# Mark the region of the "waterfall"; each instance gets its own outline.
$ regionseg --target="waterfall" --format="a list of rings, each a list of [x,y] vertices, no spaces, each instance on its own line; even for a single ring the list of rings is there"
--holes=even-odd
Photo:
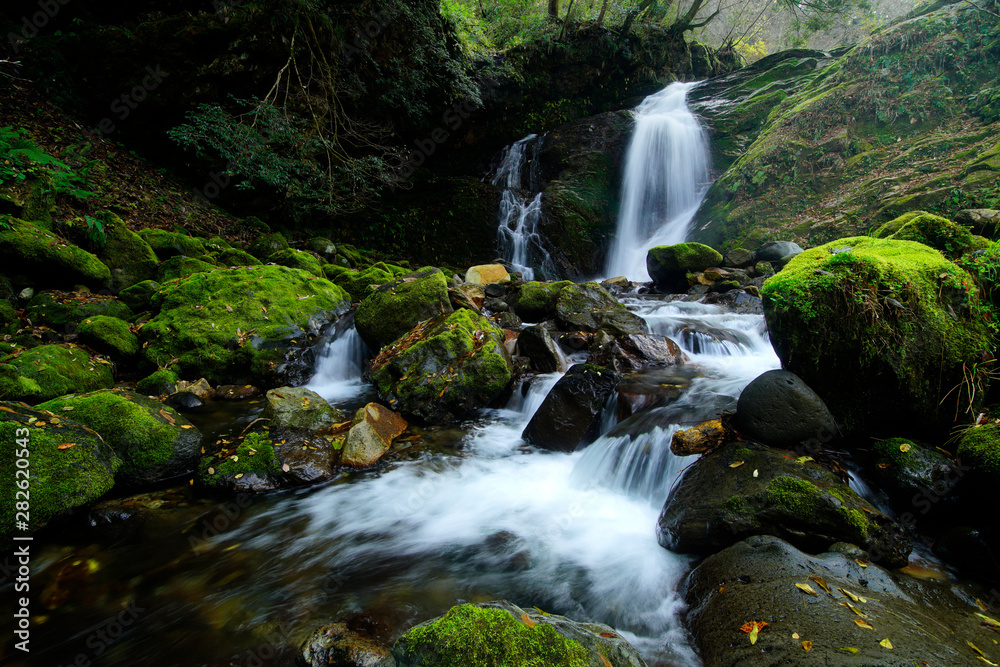
[[[706,132],[696,117],[687,106],[687,93],[696,83],[673,83],[665,89],[646,98],[636,109],[636,125],[626,155],[621,204],[616,234],[610,249],[607,269],[608,277],[624,275],[634,280],[649,280],[645,265],[646,252],[653,246],[674,244],[685,241],[689,226],[707,190],[710,159]]]
[[[353,315],[342,318],[331,338],[324,348],[317,360],[314,376],[306,386],[332,403],[344,401],[358,396],[366,387],[361,378],[370,355],[367,347],[358,333],[354,325]]]
[[[504,188],[498,212],[498,245],[501,256],[527,281],[535,278],[535,265],[545,277],[555,277],[550,256],[541,243],[537,228],[541,213],[542,194],[540,190],[539,155],[544,138],[532,133],[506,148],[491,183]]]

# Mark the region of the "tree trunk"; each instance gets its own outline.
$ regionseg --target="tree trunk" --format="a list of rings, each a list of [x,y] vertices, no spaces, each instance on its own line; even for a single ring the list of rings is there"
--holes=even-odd
[[[554,18],[558,18],[559,12],[559,0],[548,0],[548,13],[550,17]]]
[[[603,0],[603,3],[597,19],[597,23],[598,27],[602,26],[607,8],[608,8],[609,0]]]
[[[643,0],[639,6],[627,15],[622,27],[621,31],[623,35],[627,35],[631,26],[635,19],[657,1],[655,0]]]

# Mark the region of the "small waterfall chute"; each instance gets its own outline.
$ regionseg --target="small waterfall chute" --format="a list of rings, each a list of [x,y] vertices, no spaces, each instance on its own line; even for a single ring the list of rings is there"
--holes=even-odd
[[[608,276],[623,275],[634,280],[649,280],[645,265],[646,252],[653,246],[685,242],[690,223],[707,191],[710,160],[707,137],[704,127],[687,106],[687,93],[696,83],[673,83],[665,89],[646,98],[635,110],[636,124],[626,155],[620,210],[615,238],[610,248],[607,269]]]
[[[348,315],[339,321],[329,341],[324,347],[317,360],[315,374],[306,386],[332,403],[341,402],[355,398],[367,388],[362,378],[371,354],[354,325],[353,315]]]
[[[544,137],[531,134],[507,147],[490,182],[503,188],[498,214],[498,245],[501,256],[527,281],[535,278],[536,266],[544,278],[555,278],[551,256],[542,244],[537,228],[542,214],[542,198],[539,165],[539,157]]]

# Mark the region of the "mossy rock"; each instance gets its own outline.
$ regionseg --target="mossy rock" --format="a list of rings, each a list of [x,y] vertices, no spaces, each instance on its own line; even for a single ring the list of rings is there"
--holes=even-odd
[[[183,476],[193,471],[199,461],[202,438],[200,432],[185,418],[170,407],[150,398],[126,390],[104,390],[96,392],[64,396],[37,406],[58,415],[65,415],[97,432],[121,459],[122,463],[115,476],[119,483],[128,487],[139,487]]]
[[[122,463],[117,455],[94,431],[68,418],[65,413],[57,415],[11,403],[0,403],[0,436],[6,444],[0,451],[0,477],[9,481],[0,500],[0,548],[9,548],[15,524],[15,489],[17,453],[24,438],[30,455],[29,479],[30,509],[29,532],[34,532],[50,521],[97,500],[113,488],[116,472]]]
[[[1000,483],[1000,425],[991,423],[970,428],[963,434],[959,443],[957,454],[964,464],[971,465],[983,488],[990,490],[980,495],[990,496]]]
[[[25,316],[35,325],[44,325],[56,330],[66,331],[72,330],[87,318],[102,315],[130,321],[134,318],[134,314],[126,304],[112,296],[104,295],[51,291],[37,293],[26,306]]]
[[[575,284],[571,283],[563,287],[559,292],[554,305],[556,323],[565,330],[579,330],[593,332],[603,329],[615,335],[636,334],[648,334],[648,328],[644,320],[630,311],[603,287],[595,283]]]
[[[6,300],[0,299],[0,338],[4,335],[13,335],[21,325],[21,321],[17,314],[16,310],[13,304]]]
[[[228,248],[215,253],[215,258],[220,266],[260,266],[262,262],[251,254],[239,249],[233,248]]]
[[[439,667],[504,667],[513,665],[531,667],[644,667],[644,663],[636,651],[614,629],[606,625],[578,623],[561,616],[542,613],[534,609],[523,609],[505,601],[475,604],[464,604],[451,608],[445,615],[412,628],[396,642],[392,650],[398,667],[434,666]]]
[[[963,473],[945,454],[930,447],[905,438],[891,438],[877,441],[872,446],[873,476],[894,500],[898,500],[902,506],[908,503],[912,504],[928,491],[932,492],[937,500],[949,500],[956,485]],[[950,511],[949,503],[938,503],[933,506],[936,511],[944,510]],[[922,506],[917,509],[930,512],[930,502],[927,509]]]
[[[358,302],[364,299],[370,293],[370,288],[379,286],[393,281],[396,276],[385,263],[379,263],[358,271],[345,270],[337,272],[336,276],[331,279],[337,284],[343,287],[351,296],[353,301]]]
[[[265,398],[266,404],[261,416],[269,421],[268,425],[270,429],[290,427],[312,431],[318,431],[344,420],[345,415],[331,406],[322,396],[304,387],[280,387],[268,391]]]
[[[289,248],[285,248],[272,254],[267,260],[273,263],[303,270],[317,277],[324,277],[324,275],[319,258],[315,255],[309,252]]]
[[[509,293],[507,299],[514,313],[525,322],[540,322],[555,315],[555,303],[563,289],[575,283],[568,281],[548,282],[531,281],[517,286]]]
[[[67,394],[109,388],[113,385],[113,378],[110,364],[99,359],[91,359],[86,352],[73,346],[42,345],[0,359],[0,400],[17,400],[29,403],[36,403]]]
[[[440,315],[412,329],[405,337],[383,350],[372,363],[371,376],[383,401],[392,409],[437,424],[449,423],[487,405],[504,391],[512,377],[513,365],[505,347],[503,332],[480,315],[467,309],[460,309],[449,314]]]
[[[784,368],[801,377],[825,402],[847,433],[893,431],[890,436],[929,428],[946,431],[955,412],[956,391],[942,403],[949,391],[962,381],[962,364],[978,359],[981,351],[992,349],[990,333],[983,314],[985,308],[967,273],[930,247],[915,242],[852,237],[805,251],[765,282],[761,292],[771,340]]]
[[[307,250],[314,253],[320,257],[328,260],[336,256],[337,248],[335,244],[329,239],[321,237],[312,237],[307,241],[306,246]]]
[[[337,278],[346,274],[354,274],[355,270],[346,265],[330,264],[323,264],[322,267],[325,277],[335,282]]]
[[[98,252],[98,258],[107,265],[111,273],[110,289],[117,291],[131,286],[142,281],[154,278],[157,271],[158,257],[146,241],[138,234],[129,229],[121,219],[113,213],[105,212],[103,223],[105,235],[105,242]]]
[[[369,263],[355,246],[350,244],[342,243],[337,246],[337,257],[346,259],[350,267],[357,268],[365,265]],[[343,264],[342,262],[334,262],[336,263]]]
[[[216,236],[209,239],[205,242],[206,251],[210,252],[219,252],[233,249],[230,243],[221,237]]]
[[[269,233],[261,236],[254,240],[246,250],[252,255],[263,261],[269,261],[272,255],[288,248],[288,242],[281,233]]]
[[[206,254],[205,244],[202,240],[176,232],[171,232],[159,229],[146,228],[138,232],[142,238],[152,249],[161,262],[176,256],[197,257]]]
[[[223,441],[221,450],[202,458],[198,468],[197,479],[200,484],[209,489],[237,492],[260,492],[272,490],[284,484],[284,475],[272,441],[266,433],[252,432],[237,443],[234,449]]]
[[[142,312],[151,309],[154,296],[160,291],[161,287],[160,283],[152,280],[144,280],[121,291],[118,295],[118,299],[130,308],[133,312]]]
[[[968,228],[942,217],[921,211],[907,213],[883,225],[876,230],[874,236],[880,238],[915,241],[937,249],[947,257],[954,258],[971,251],[975,243],[973,234]]]
[[[658,524],[658,538],[662,546],[675,551],[708,555],[753,535],[773,535],[808,551],[819,552],[838,542],[853,543],[868,551],[873,560],[897,567],[905,566],[912,546],[905,530],[880,512],[827,469],[812,461],[799,462],[785,456],[783,451],[740,442],[728,444],[704,456],[689,468],[664,505]]]
[[[271,266],[217,269],[210,273],[197,273],[164,286],[154,301],[160,312],[143,327],[140,335],[148,344],[144,352],[147,359],[158,367],[174,359],[178,360],[176,370],[186,377],[201,377],[224,384],[243,384],[251,377],[266,377],[280,360],[292,340],[300,340],[345,312],[349,306],[349,297],[341,288],[328,281],[296,269]]]
[[[398,339],[419,323],[436,316],[453,310],[447,291],[448,285],[443,273],[435,267],[425,267],[381,286],[363,300],[356,309],[355,319],[358,332],[369,347],[376,351]]]
[[[141,394],[156,396],[168,396],[176,391],[176,386],[180,378],[174,372],[167,369],[159,369],[137,383],[137,389]]]
[[[709,246],[699,243],[689,242],[666,246],[655,246],[647,252],[646,265],[648,273],[654,282],[662,289],[680,291],[687,288],[686,274],[701,271],[709,267],[720,266],[723,262],[723,255]]]
[[[33,224],[0,214],[0,261],[4,268],[4,273],[16,284],[44,288],[67,288],[80,283],[94,288],[107,286],[111,280],[111,273],[108,267],[94,255],[68,242],[64,239]]]
[[[82,342],[100,353],[106,354],[117,359],[128,359],[136,355],[140,349],[139,339],[131,330],[128,323],[118,318],[107,316],[94,316],[83,321],[76,331]]]
[[[164,261],[160,266],[157,275],[157,280],[162,283],[183,278],[199,272],[209,272],[215,270],[217,266],[205,261],[201,258],[182,256],[175,256]]]

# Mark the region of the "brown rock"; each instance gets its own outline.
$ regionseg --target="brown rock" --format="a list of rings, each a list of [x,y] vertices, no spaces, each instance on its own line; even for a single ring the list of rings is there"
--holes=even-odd
[[[702,453],[713,447],[717,446],[726,441],[729,434],[728,430],[719,419],[704,422],[693,428],[674,433],[671,444],[671,451],[677,456],[687,456]]]
[[[194,395],[202,401],[206,401],[215,397],[216,392],[209,384],[206,378],[202,378],[194,382],[178,381],[176,385],[176,391],[190,393]]]
[[[352,426],[345,439],[341,459],[343,465],[359,468],[364,468],[372,465],[388,451],[393,440],[406,430],[408,425],[405,419],[397,413],[376,403],[370,403],[355,414]]]
[[[466,273],[465,282],[475,285],[484,285],[494,283],[509,283],[511,278],[505,267],[499,264],[490,264],[470,267]]]

